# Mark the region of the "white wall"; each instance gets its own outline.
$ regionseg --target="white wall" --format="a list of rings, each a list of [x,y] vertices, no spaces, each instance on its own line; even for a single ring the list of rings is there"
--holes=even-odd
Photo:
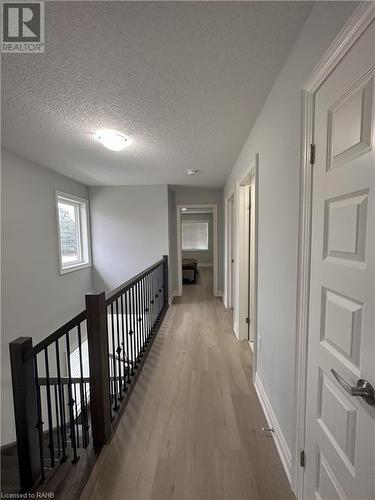
[[[178,287],[177,258],[176,206],[186,204],[217,204],[217,223],[218,255],[218,290],[222,292],[224,283],[224,210],[223,193],[221,189],[214,189],[186,186],[168,186],[169,206],[169,226],[170,248],[170,271],[171,275],[170,280],[170,291],[176,291]]]
[[[13,407],[9,359],[9,342],[20,336],[32,336],[35,344],[44,338],[79,312],[84,309],[84,294],[92,290],[91,267],[60,276],[59,271],[57,229],[55,206],[55,189],[83,197],[88,199],[88,191],[85,186],[55,172],[22,159],[7,151],[2,150],[2,195],[1,199],[2,231],[2,259],[1,263],[2,285],[1,360],[2,428],[1,444],[15,441]]]
[[[115,288],[152,264],[162,258],[163,254],[168,254],[168,198],[166,186],[130,186],[110,187],[90,187],[90,194],[92,242],[94,269],[94,284],[96,290],[109,290]]]
[[[314,7],[271,92],[226,182],[224,193],[228,195],[250,166],[255,154],[259,152],[259,216],[258,333],[261,337],[261,349],[258,353],[258,373],[288,447],[292,450],[293,434],[293,406],[297,262],[299,191],[299,170],[301,91],[303,84],[353,10],[356,4],[349,2],[319,2]]]

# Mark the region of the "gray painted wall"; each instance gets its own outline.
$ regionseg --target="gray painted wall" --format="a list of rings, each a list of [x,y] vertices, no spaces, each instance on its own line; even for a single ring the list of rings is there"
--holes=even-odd
[[[209,213],[204,214],[200,214],[182,214],[181,218],[182,222],[187,221],[207,221],[209,225],[208,228],[208,250],[196,251],[182,251],[182,258],[192,258],[197,260],[198,264],[213,264],[213,215]]]
[[[295,333],[299,196],[299,167],[301,104],[301,90],[304,83],[352,12],[355,4],[351,2],[318,2],[314,7],[270,94],[266,103],[242,150],[226,183],[224,193],[228,195],[250,166],[255,154],[259,152],[259,257],[258,280],[258,334],[262,337],[261,348],[258,354],[258,373],[290,450],[293,442],[293,396],[295,365]]]
[[[13,408],[9,358],[9,342],[20,336],[32,336],[35,344],[47,336],[84,308],[84,294],[92,290],[91,267],[60,276],[59,271],[57,229],[55,206],[55,189],[83,197],[88,199],[88,189],[83,185],[51,170],[22,159],[7,151],[2,150],[2,186],[1,209],[2,231],[2,255],[1,264],[2,284],[1,357],[2,432],[1,443],[5,444],[15,440]]]
[[[168,203],[167,186],[150,186],[90,187],[90,196],[92,239],[92,245],[94,268],[94,285],[97,290],[111,290],[163,257],[163,254],[168,254]]]
[[[176,209],[177,205],[192,204],[217,204],[218,244],[218,290],[223,291],[224,275],[224,208],[223,193],[221,189],[214,189],[185,186],[172,186],[168,186],[169,196],[168,212],[169,218],[170,257],[171,264],[170,269],[170,292],[175,291],[178,287],[177,262],[177,240],[176,217]]]

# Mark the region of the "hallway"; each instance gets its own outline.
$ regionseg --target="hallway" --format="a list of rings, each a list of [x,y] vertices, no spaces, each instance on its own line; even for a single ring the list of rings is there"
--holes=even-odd
[[[212,296],[212,270],[203,267],[197,284],[184,286],[184,295],[175,299],[156,338],[133,394],[110,444],[102,453],[80,500],[161,499],[211,500],[222,499],[294,499],[272,439],[260,430],[267,425],[251,381],[251,353],[247,343],[236,341],[231,328],[231,312],[225,309],[221,299]]]

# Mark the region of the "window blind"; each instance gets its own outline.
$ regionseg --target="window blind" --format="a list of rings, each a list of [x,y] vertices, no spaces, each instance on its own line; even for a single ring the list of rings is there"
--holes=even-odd
[[[187,222],[182,222],[182,250],[208,250],[208,222],[200,222],[191,221]]]

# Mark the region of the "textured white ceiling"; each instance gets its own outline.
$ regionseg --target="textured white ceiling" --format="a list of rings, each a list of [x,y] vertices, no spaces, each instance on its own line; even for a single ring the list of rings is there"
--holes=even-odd
[[[311,9],[312,2],[90,2],[86,1],[54,2],[47,1],[45,7],[46,42],[44,54],[5,54],[2,59],[3,145],[18,154],[90,185],[103,184],[179,184],[217,187],[222,186],[240,151],[275,80]],[[100,128],[117,129],[131,138],[131,144],[120,153],[108,152],[92,135]],[[201,173],[194,176],[186,176],[187,168],[200,169]]]

